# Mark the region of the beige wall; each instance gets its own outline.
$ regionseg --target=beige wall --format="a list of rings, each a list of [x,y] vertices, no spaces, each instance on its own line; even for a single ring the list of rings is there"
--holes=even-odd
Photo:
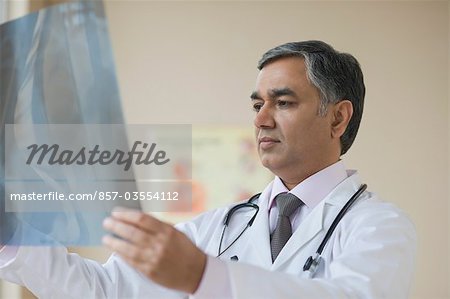
[[[362,64],[367,90],[365,113],[359,135],[352,149],[344,160],[348,167],[359,169],[369,188],[406,210],[416,225],[419,238],[416,278],[411,298],[430,299],[450,298],[449,255],[450,250],[449,201],[449,140],[450,136],[448,96],[450,92],[448,71],[450,67],[449,47],[449,2],[365,2],[182,2],[170,3],[143,1],[110,1],[106,5],[126,116],[129,123],[183,123],[251,126],[252,116],[249,100],[256,74],[256,62],[264,51],[280,43],[308,39],[323,39],[339,49],[354,54]],[[103,259],[103,251],[82,252]]]
[[[419,240],[417,271],[412,298],[449,298],[449,246],[448,133],[448,2],[442,2],[257,2],[186,2],[168,3],[140,1],[132,2],[108,2],[107,7],[125,111],[129,123],[170,123],[223,124],[251,126],[252,114],[249,103],[249,95],[252,90],[256,73],[256,63],[263,51],[283,42],[307,39],[322,39],[331,43],[337,48],[354,54],[360,61],[364,70],[367,92],[364,118],[358,139],[345,160],[348,167],[358,168],[372,190],[406,210],[416,224]]]
[[[448,154],[450,157],[450,82],[450,28],[450,5],[448,5],[448,15],[447,13],[448,21],[448,60],[447,76],[448,88],[448,97],[449,101],[447,102],[448,108],[448,119],[447,117],[448,125],[448,137],[447,142]],[[448,195],[450,195],[450,159],[448,159],[448,186],[447,184],[448,190]],[[450,259],[449,257],[448,274],[449,272],[447,286],[449,286],[448,288],[450,289]],[[448,203],[448,212],[449,210],[448,217],[450,214],[450,203]],[[448,247],[450,250],[450,238],[448,238]],[[450,220],[448,220],[449,228],[449,232],[450,230]],[[450,294],[450,290],[448,291]],[[446,218],[449,219],[449,217]]]

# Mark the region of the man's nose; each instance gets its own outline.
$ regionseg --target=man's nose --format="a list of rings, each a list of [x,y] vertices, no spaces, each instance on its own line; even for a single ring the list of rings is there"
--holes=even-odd
[[[275,126],[275,121],[273,116],[273,112],[268,105],[263,105],[259,111],[257,113],[254,120],[254,125],[258,128],[274,128]]]

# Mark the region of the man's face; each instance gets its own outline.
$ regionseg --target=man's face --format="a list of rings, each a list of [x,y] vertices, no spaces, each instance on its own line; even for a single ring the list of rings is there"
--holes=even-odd
[[[331,140],[331,112],[324,116],[319,116],[318,112],[320,101],[319,91],[308,81],[304,60],[298,57],[288,57],[279,59],[269,63],[258,73],[255,92],[251,95],[253,108],[257,112],[254,121],[256,133],[257,148],[262,164],[285,181],[300,181],[338,160],[339,154],[336,158],[336,143]]]

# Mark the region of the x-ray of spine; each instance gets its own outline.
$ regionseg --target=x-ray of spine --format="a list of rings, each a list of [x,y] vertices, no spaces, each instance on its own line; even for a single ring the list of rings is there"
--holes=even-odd
[[[33,142],[36,137],[33,125],[40,124],[122,124],[123,120],[118,88],[106,21],[101,1],[80,1],[53,6],[7,23],[0,25],[0,121],[2,125],[0,154],[1,178],[1,243],[33,245],[52,244],[54,240],[65,245],[92,245],[99,244],[102,233],[101,225],[102,213],[77,212],[69,203],[65,203],[61,212],[12,213],[5,211],[5,158],[5,153],[9,143],[5,141],[5,124],[30,124],[29,129],[14,131],[14,137],[17,144]],[[95,179],[103,169],[93,167],[88,170],[79,173],[59,168],[57,175],[68,184],[71,190],[77,190],[77,179]],[[74,137],[82,138],[94,144],[100,138],[118,138],[126,142],[125,134],[118,136],[112,131],[109,136],[94,136],[90,131],[71,132]],[[60,186],[60,182],[41,169],[33,168],[34,175],[57,191]],[[22,225],[16,226],[17,219],[44,235],[20,233]],[[31,192],[28,183],[23,181],[23,190]]]

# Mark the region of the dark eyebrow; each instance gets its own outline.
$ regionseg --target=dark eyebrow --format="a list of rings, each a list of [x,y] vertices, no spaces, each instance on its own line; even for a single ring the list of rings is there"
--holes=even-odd
[[[269,91],[269,96],[272,98],[276,98],[282,96],[288,96],[297,97],[296,93],[291,89],[287,87],[283,88],[279,88],[273,89]]]
[[[269,93],[270,98],[272,99],[283,96],[291,96],[297,98],[297,94],[291,89],[287,87],[283,88],[277,88],[269,90],[268,95]],[[262,99],[261,95],[256,91],[254,91],[250,96],[251,99],[254,100],[258,100]]]
[[[262,98],[257,91],[254,91],[250,96],[251,100],[255,100],[262,99]]]

